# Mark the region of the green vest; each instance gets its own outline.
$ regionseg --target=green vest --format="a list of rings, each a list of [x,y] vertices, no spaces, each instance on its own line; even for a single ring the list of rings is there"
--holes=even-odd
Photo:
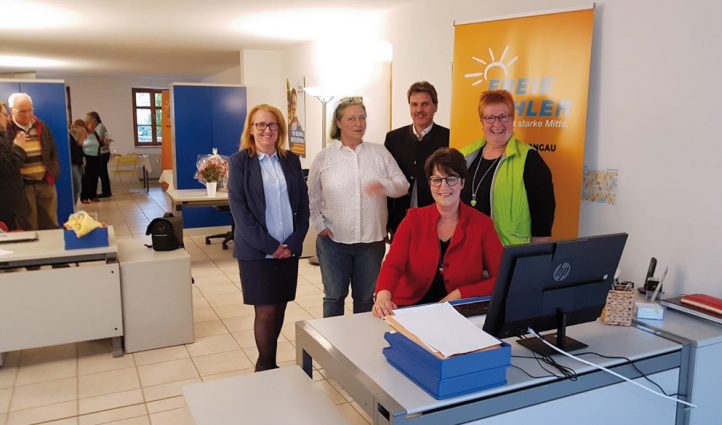
[[[527,154],[532,147],[518,140],[513,134],[492,178],[492,192],[490,198],[492,220],[500,240],[504,246],[531,242],[531,218],[526,190],[523,178],[524,170]],[[466,157],[467,166],[471,164],[486,143],[486,139],[482,138],[459,150]]]

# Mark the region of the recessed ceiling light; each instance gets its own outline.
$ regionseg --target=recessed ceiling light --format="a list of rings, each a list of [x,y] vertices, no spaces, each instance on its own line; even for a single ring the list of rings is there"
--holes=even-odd
[[[23,69],[30,68],[34,69],[37,68],[45,68],[61,66],[65,64],[65,62],[61,60],[27,56],[5,55],[0,55],[0,68],[19,68]]]
[[[234,30],[263,37],[285,40],[298,41],[307,41],[330,37],[342,37],[355,34],[370,34],[378,36],[386,12],[360,9],[317,8],[315,9],[300,9],[261,13],[242,17],[233,21],[231,25]]]
[[[3,19],[0,19],[0,29],[18,30],[37,30],[67,27],[79,22],[77,14],[50,4],[33,1],[22,1],[11,0],[7,1],[0,1],[0,8]]]

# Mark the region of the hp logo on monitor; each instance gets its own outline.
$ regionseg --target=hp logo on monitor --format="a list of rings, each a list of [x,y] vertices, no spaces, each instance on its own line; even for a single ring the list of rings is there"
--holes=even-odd
[[[554,270],[553,277],[556,282],[561,282],[569,276],[571,270],[571,266],[567,261],[558,265]]]

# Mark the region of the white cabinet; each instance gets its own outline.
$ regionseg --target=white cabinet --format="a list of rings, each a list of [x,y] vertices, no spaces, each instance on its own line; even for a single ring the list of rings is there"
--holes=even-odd
[[[122,307],[123,313],[125,352],[134,352],[189,343],[194,341],[191,276],[191,257],[183,248],[172,251],[155,251],[143,245],[142,241],[136,240],[118,241],[118,257],[120,265],[120,278],[122,293]]]

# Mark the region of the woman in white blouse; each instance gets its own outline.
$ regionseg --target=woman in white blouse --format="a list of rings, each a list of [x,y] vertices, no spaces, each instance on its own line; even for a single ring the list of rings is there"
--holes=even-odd
[[[385,253],[384,239],[387,221],[387,197],[397,198],[408,193],[409,184],[393,158],[383,145],[362,141],[366,128],[366,110],[361,97],[342,98],[335,111],[330,133],[331,139],[337,139],[317,155],[311,167],[308,181],[311,221],[318,234],[316,249],[321,269],[324,288],[323,316],[327,317],[343,315],[345,299],[351,284],[354,313],[370,311],[373,305],[373,294],[380,266]]]

